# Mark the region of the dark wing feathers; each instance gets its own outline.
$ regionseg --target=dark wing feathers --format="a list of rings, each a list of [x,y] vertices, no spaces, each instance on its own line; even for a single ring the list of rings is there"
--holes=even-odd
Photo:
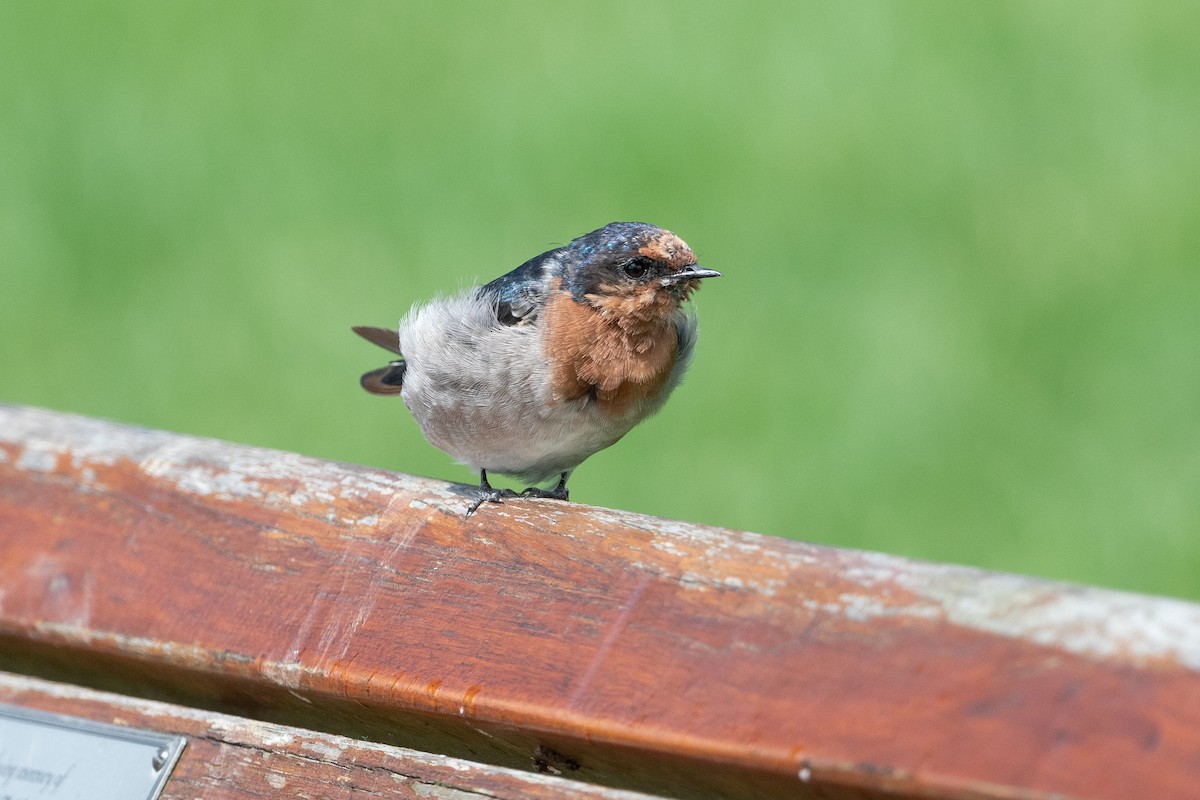
[[[557,251],[548,251],[526,262],[512,271],[480,287],[477,294],[495,304],[497,320],[504,325],[527,324],[535,320],[547,297],[547,273],[554,261],[553,255]]]

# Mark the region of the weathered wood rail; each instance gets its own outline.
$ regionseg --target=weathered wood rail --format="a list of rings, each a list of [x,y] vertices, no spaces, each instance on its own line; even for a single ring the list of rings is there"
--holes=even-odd
[[[0,670],[0,700],[198,736],[167,785],[167,797],[318,796],[322,780],[388,796],[436,796],[435,790],[500,797],[633,797],[612,787],[675,797],[963,798],[1190,798],[1200,796],[1200,605],[831,548],[554,501],[514,500],[466,518],[463,487],[392,473],[22,407],[0,406]],[[270,742],[289,752],[264,767]],[[290,757],[308,774],[278,772]],[[213,756],[225,746],[246,758]]]

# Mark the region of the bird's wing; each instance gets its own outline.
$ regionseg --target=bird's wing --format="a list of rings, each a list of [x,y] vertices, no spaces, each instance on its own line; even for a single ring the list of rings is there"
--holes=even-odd
[[[676,356],[669,382],[669,386],[672,390],[680,383],[692,360],[694,353],[698,332],[697,317],[694,308],[688,306],[678,310],[674,320],[677,337]]]
[[[369,326],[355,326],[351,329],[361,337],[377,345],[398,355],[402,355],[400,348],[398,330]]]
[[[550,271],[556,262],[553,258],[553,250],[531,259],[512,271],[480,287],[477,291],[479,296],[495,304],[497,320],[504,325],[519,325],[533,322],[546,302],[549,291],[548,285]]]

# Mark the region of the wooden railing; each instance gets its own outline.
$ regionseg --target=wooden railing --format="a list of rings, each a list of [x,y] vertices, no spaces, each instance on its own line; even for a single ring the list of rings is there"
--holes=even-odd
[[[465,517],[466,487],[285,453],[153,431],[30,408],[0,406],[0,670],[0,701],[181,733],[192,740],[167,786],[165,797],[321,796],[321,785],[416,797],[452,791],[488,797],[633,797],[620,788],[670,797],[973,798],[1200,798],[1200,605],[826,547],[556,501],[512,500]]]

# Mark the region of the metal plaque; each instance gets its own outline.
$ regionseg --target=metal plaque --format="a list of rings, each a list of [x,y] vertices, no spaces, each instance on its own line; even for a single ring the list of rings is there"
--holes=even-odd
[[[105,724],[77,718],[0,705],[0,800],[155,800],[187,743],[184,737]]]

